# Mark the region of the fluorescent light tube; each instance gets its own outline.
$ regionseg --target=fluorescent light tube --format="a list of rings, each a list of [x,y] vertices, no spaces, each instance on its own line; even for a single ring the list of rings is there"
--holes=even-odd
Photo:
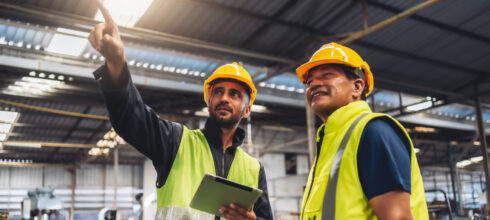
[[[412,105],[411,105],[407,107],[406,108],[407,111],[417,111],[426,109],[432,107],[432,101],[426,101],[424,102],[419,103]]]
[[[70,36],[62,34],[54,34],[54,36],[51,40],[48,47],[44,49],[50,52],[68,55],[75,56],[80,56],[86,47],[88,43],[88,42],[87,38],[83,38]]]
[[[0,122],[8,123],[11,124],[15,122],[19,114],[18,112],[4,111],[0,111]]]

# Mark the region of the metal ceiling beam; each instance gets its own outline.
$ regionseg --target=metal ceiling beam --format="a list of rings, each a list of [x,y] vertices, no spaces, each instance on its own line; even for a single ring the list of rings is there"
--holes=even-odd
[[[237,55],[281,63],[295,63],[296,61],[289,59],[247,50],[236,48],[219,44],[182,36],[136,27],[130,27],[118,26],[119,30],[123,38],[151,41],[165,42],[205,49]],[[52,10],[48,10],[40,8],[33,9],[0,2],[0,7],[6,8],[12,10],[29,14],[35,19],[44,20],[48,20],[54,23],[63,23],[66,25],[72,26],[75,24],[81,24],[76,28],[89,32],[100,21],[96,21],[90,18]]]
[[[418,15],[412,15],[409,19],[415,20],[415,21],[441,29],[446,31],[460,35],[466,37],[488,44],[490,44],[490,38],[488,37],[464,30],[455,26],[450,25],[434,20]],[[403,10],[384,4],[380,2],[371,0],[367,0],[368,5],[373,7],[394,13],[398,13],[403,12]],[[481,10],[484,11],[488,11],[489,8]]]
[[[39,16],[37,19],[46,19],[42,16],[49,14],[49,19],[55,19],[55,22],[67,21],[69,23],[81,23],[92,27],[96,22],[88,18],[64,13],[54,12],[51,10],[38,9],[36,10],[24,8],[4,3],[0,3],[0,7],[5,7],[16,10],[22,11],[26,13],[33,13]],[[378,50],[400,56],[442,66],[456,69],[471,74],[476,74],[479,76],[484,76],[488,75],[487,73],[452,64],[414,55],[412,54],[399,51],[393,49],[371,44],[361,41],[356,41],[356,43],[369,48]],[[221,10],[225,10],[260,19],[264,19],[279,24],[284,25],[312,33],[327,36],[332,34],[325,31],[306,26],[271,18],[257,13],[248,12],[215,3],[197,1],[195,0],[186,0],[202,4],[210,5],[216,8],[221,8]],[[120,27],[122,31],[127,29],[128,33],[134,35],[138,35],[139,31],[147,35],[141,37],[148,39],[153,39],[150,35],[159,33],[164,36],[159,40],[164,40],[165,36],[173,36],[192,41],[200,41],[193,39],[149,30],[140,28],[130,28]],[[281,63],[288,63],[291,65],[296,66],[300,63],[293,60],[280,58],[280,57],[276,57],[268,60],[278,62],[280,60],[285,61]],[[282,73],[276,73],[271,76],[278,75]],[[189,45],[193,47],[197,45]],[[268,80],[270,77],[266,77]]]
[[[66,135],[62,138],[61,142],[64,143],[68,140],[78,127],[83,118],[78,117],[76,121],[69,130],[68,130]],[[60,148],[56,148],[44,159],[47,160],[48,160],[58,153]],[[83,114],[87,114],[90,111],[91,107],[92,106],[88,106],[83,110]]]
[[[421,86],[416,85],[408,83],[405,83],[399,80],[394,80],[382,77],[376,76],[376,82],[389,85],[394,86],[415,90],[428,93],[430,94],[434,94],[448,96],[458,98],[464,98],[462,99],[470,98],[470,96],[466,96],[460,93],[459,93],[443,90],[432,88]]]
[[[298,3],[298,0],[289,0],[284,4],[271,16],[272,20],[266,20],[264,24],[263,24],[259,27],[251,34],[250,34],[248,38],[243,41],[240,46],[241,48],[245,48],[249,47],[252,42],[259,36],[263,34],[266,31],[273,25],[274,25],[274,20],[280,20],[281,16],[287,12],[294,6]]]
[[[364,41],[357,41],[362,37],[372,33],[376,31],[401,19],[406,18],[423,9],[439,2],[443,0],[429,0],[425,2],[412,8],[402,12],[401,13],[383,21],[362,31],[357,32],[342,40],[338,42],[342,44],[347,44],[356,41],[356,44],[372,49],[388,53],[393,54],[400,57],[404,57],[426,63],[432,65],[436,65],[447,68],[451,68],[462,72],[480,77],[487,77],[488,73],[478,70],[469,68],[451,63],[443,62],[435,59],[424,57],[410,53],[374,44]],[[291,69],[291,68],[300,64],[292,64],[257,81],[258,82],[262,82]]]
[[[85,140],[85,144],[87,144],[91,142],[96,136],[98,134],[103,133],[105,128],[106,128],[108,123],[110,122],[108,121],[101,121],[101,122],[97,128],[93,130],[93,131],[90,136],[90,137]]]
[[[355,44],[371,49],[384,52],[390,54],[394,55],[398,57],[407,58],[411,60],[419,61],[431,65],[436,65],[444,68],[457,70],[463,73],[480,77],[489,78],[490,72],[489,73],[475,69],[469,68],[465,66],[457,65],[453,63],[444,62],[439,60],[421,56],[403,51],[391,48],[384,46],[378,45],[364,41],[359,41],[359,40],[355,42]]]
[[[186,1],[212,8],[214,10],[216,10],[248,17],[254,19],[263,20],[267,22],[272,23],[283,25],[291,28],[298,29],[309,32],[316,32],[315,28],[288,21],[287,21],[258,13],[248,11],[221,4],[214,1],[206,0],[180,0],[182,1]]]
[[[340,44],[347,44],[357,40],[358,39],[363,37],[376,31],[397,21],[403,19],[412,15],[421,10],[431,6],[442,1],[443,0],[428,0],[416,6],[401,12],[390,18],[383,21],[364,30],[355,33],[346,38],[339,41]]]

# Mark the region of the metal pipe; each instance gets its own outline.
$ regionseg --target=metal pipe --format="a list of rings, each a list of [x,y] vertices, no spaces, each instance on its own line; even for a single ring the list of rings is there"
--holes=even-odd
[[[308,144],[310,168],[313,166],[315,156],[316,152],[316,137],[315,120],[315,116],[313,112],[309,106],[307,102],[306,104],[307,126]]]
[[[368,27],[368,18],[367,9],[366,0],[362,0],[362,7],[363,17],[364,25],[364,29],[365,31]]]
[[[459,204],[457,203],[461,203],[460,199],[457,196],[456,186],[455,181],[455,166],[452,145],[450,144],[449,143],[447,147],[448,149],[448,158],[450,173],[451,182],[453,193],[453,197],[457,207],[458,207]],[[458,211],[460,210],[456,209],[456,214],[459,215]],[[451,213],[450,213],[451,215],[453,214]]]
[[[71,199],[70,210],[70,214],[69,218],[70,220],[74,220],[74,207],[75,195],[76,177],[76,169],[70,169],[71,177]]]
[[[427,1],[409,9],[390,18],[383,21],[364,30],[355,33],[343,40],[339,41],[340,44],[347,44],[374,32],[380,29],[397,21],[407,17],[423,9],[439,2],[443,0],[427,0]]]
[[[118,157],[119,159],[118,153],[118,149],[116,146],[114,149],[114,184],[114,192],[113,209],[116,210],[117,210],[117,199],[118,181]]]
[[[251,115],[249,115],[247,119],[247,150],[249,154],[253,154],[254,148],[253,150],[252,141],[252,130],[251,119]]]
[[[451,220],[453,220],[452,211],[449,199],[448,198],[447,194],[444,190],[438,189],[434,189],[432,190],[428,190],[425,192],[441,192],[444,196],[449,213],[450,213],[449,218]]]
[[[404,112],[404,108],[402,100],[402,93],[400,92],[398,92],[399,104],[399,108],[400,114],[401,116]]]
[[[487,201],[485,211],[485,216],[488,216],[490,211],[490,177],[488,161],[488,154],[486,138],[485,134],[485,130],[483,122],[483,118],[481,108],[480,100],[478,95],[475,95],[475,105],[476,119],[478,131],[478,133],[480,141],[480,148],[483,158],[482,164],[484,168],[485,177],[486,195]],[[478,84],[475,84],[474,88],[475,94],[478,94]]]
[[[376,112],[376,102],[374,94],[372,94],[371,97],[372,107],[372,111],[375,112]]]

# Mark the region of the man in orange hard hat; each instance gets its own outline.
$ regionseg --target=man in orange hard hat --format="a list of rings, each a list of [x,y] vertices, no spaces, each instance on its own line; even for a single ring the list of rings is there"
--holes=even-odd
[[[312,55],[311,59],[296,69],[298,77],[306,86],[306,99],[313,112],[325,122],[317,131],[317,153],[304,194],[300,220],[314,219],[318,220],[361,219],[428,219],[428,212],[426,204],[422,179],[413,146],[407,133],[400,123],[387,114],[372,113],[365,99],[373,89],[373,76],[368,64],[352,49],[336,43],[330,43],[323,46]]]
[[[249,116],[257,91],[248,72],[240,64],[232,63],[219,67],[204,83],[204,100],[208,107],[210,115],[204,128],[200,130],[190,130],[181,124],[162,119],[150,108],[144,104],[142,98],[133,84],[127,67],[123,44],[120,38],[117,26],[101,2],[97,0],[97,4],[105,19],[105,23],[97,24],[90,34],[89,39],[92,46],[106,58],[106,64],[94,72],[95,77],[100,80],[101,89],[105,99],[112,125],[120,136],[151,160],[157,172],[157,216],[164,219],[214,219],[218,217],[196,211],[188,207],[205,173],[214,174],[248,186],[261,189],[263,193],[254,205],[253,209],[247,210],[235,204],[221,207],[220,212],[222,216],[228,219],[272,219],[272,213],[268,198],[266,179],[264,169],[258,160],[245,153],[241,148],[245,135],[244,130],[238,127],[241,119]]]

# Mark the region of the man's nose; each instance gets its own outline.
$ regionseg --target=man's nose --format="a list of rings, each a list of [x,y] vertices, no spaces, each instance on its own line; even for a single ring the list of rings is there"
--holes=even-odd
[[[309,89],[313,91],[322,85],[321,80],[312,79],[309,83],[307,87]]]
[[[228,101],[230,98],[228,93],[227,92],[223,93],[223,95],[221,97],[221,101],[228,102]]]

